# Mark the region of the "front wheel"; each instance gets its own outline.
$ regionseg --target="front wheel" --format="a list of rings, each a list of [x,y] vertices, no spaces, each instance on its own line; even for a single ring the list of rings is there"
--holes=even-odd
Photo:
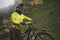
[[[42,32],[43,33],[38,33],[38,35],[36,35],[35,40],[54,40],[54,39],[50,34]]]

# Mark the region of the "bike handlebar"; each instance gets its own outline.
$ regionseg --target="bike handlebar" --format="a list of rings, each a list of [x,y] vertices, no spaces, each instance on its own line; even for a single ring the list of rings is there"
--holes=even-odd
[[[20,24],[24,25],[33,24],[33,21],[29,21],[31,22],[23,22]]]

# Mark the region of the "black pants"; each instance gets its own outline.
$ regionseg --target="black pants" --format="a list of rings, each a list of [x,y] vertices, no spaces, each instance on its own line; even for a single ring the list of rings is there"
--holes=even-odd
[[[23,40],[21,31],[18,29],[13,28],[11,29],[10,30],[10,40],[17,40],[15,39],[19,40]]]

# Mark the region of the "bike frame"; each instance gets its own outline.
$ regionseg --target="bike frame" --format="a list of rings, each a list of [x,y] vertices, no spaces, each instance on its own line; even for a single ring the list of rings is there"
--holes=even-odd
[[[29,26],[28,29],[23,33],[25,33],[29,36],[27,36],[27,40],[31,40],[29,39],[30,37],[31,30],[32,32],[33,30],[36,37],[38,35],[36,30],[33,26],[32,24],[27,25]]]
[[[36,36],[38,39],[39,40],[43,40],[41,38],[41,34],[47,35],[51,40],[54,40],[54,38],[48,33],[44,30],[41,31],[43,32],[38,32],[34,27],[32,24],[27,25],[29,26],[28,29],[23,33],[25,34],[26,33],[25,37],[27,34],[27,40],[31,40],[31,38],[32,38],[30,34],[32,30],[33,32],[34,30],[33,34],[34,32],[34,38],[35,36],[34,40],[36,40]]]

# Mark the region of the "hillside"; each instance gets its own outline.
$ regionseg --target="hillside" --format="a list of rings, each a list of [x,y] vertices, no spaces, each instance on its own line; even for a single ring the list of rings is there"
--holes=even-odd
[[[43,0],[45,1],[41,4],[33,5],[33,6],[30,4],[28,3],[30,3],[29,0],[24,0],[24,8],[23,13],[28,16],[30,17],[35,21],[34,26],[38,29],[40,30],[38,31],[44,30],[48,31],[51,35],[55,35],[55,40],[60,40],[60,37],[59,39],[60,35],[60,3],[59,5],[60,1],[58,0]],[[21,29],[22,32],[26,30],[23,26]],[[3,38],[2,40],[6,39],[7,40],[10,38],[5,39],[7,38]]]
[[[59,32],[60,28],[59,30],[60,26],[59,23],[60,25],[60,10],[59,12],[60,7],[59,2],[60,4],[59,0],[44,0],[44,3],[39,5],[40,4],[32,6],[31,9],[30,13],[26,13],[26,14],[32,18],[33,18],[33,19],[35,22],[35,27],[40,30],[46,30],[50,33],[56,36],[55,39],[55,40],[59,40],[60,38],[59,37],[60,33],[59,35],[60,31]],[[28,7],[29,7],[29,6],[28,5]],[[29,14],[30,15],[28,15],[28,14]]]

